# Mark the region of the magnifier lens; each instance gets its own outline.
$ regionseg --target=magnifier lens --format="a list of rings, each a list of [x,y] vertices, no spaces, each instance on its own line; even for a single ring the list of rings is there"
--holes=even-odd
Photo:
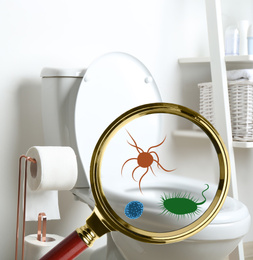
[[[86,225],[77,229],[46,255],[41,259],[71,259],[87,248],[99,237],[110,231],[119,231],[128,236],[143,242],[159,244],[178,242],[195,234],[209,224],[218,213],[224,202],[229,188],[230,172],[229,161],[226,149],[218,133],[208,121],[192,110],[178,105],[166,103],[153,103],[134,108],[123,114],[108,126],[98,141],[92,156],[90,171],[91,186],[96,205],[92,214],[86,221]],[[198,129],[198,134],[202,140],[176,136],[172,127],[176,125],[192,127],[192,122]]]
[[[111,138],[106,147],[101,165],[101,182],[104,195],[114,213],[122,219],[125,226],[129,225],[146,231],[162,233],[178,230],[189,225],[198,219],[206,210],[210,205],[217,191],[219,176],[219,162],[213,145],[205,133],[198,127],[197,133],[202,139],[190,139],[186,137],[177,137],[174,130],[171,126],[178,124],[193,127],[192,122],[174,115],[157,113],[136,118],[117,131],[117,133]]]

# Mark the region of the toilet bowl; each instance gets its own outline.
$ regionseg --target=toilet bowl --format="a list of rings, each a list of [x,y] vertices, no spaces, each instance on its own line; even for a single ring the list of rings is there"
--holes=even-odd
[[[187,259],[194,260],[198,259],[223,260],[232,252],[249,229],[251,220],[248,210],[244,204],[230,197],[227,197],[223,207],[215,218],[208,226],[198,233],[191,237],[179,243],[175,243],[163,245],[153,245],[141,242],[137,242],[119,232],[112,232],[112,238],[115,244],[125,259],[135,259],[136,254],[140,260],[157,258],[156,259],[182,260]],[[166,186],[166,192],[174,191],[178,188],[179,191],[183,186],[187,193],[193,193],[199,190],[201,186],[201,182],[185,178],[178,177],[173,174],[173,181],[165,178],[161,181],[162,185],[156,191],[158,195],[154,197],[154,191],[152,190],[152,196],[148,196],[149,200],[152,198],[159,197],[160,191],[164,191]],[[125,191],[114,189],[111,193],[111,198],[116,198],[122,202],[124,201],[119,197],[124,195],[127,191]],[[153,220],[154,222],[157,214],[154,212],[150,212],[151,217],[143,220],[147,226],[151,225]],[[134,187],[127,187],[131,189],[131,193],[126,200],[138,199],[138,189],[133,193]],[[175,228],[178,224],[178,219],[173,217],[170,223],[174,220]],[[160,222],[159,225],[163,225],[160,230],[165,229],[168,226]],[[215,185],[210,185],[209,191],[215,189]],[[206,197],[209,202],[213,198],[207,194]],[[146,183],[145,192],[149,189],[148,185]],[[153,200],[154,208],[157,201]],[[188,221],[183,219],[180,221]]]
[[[161,97],[151,74],[142,63],[130,55],[122,53],[109,53],[99,58],[92,63],[87,70],[67,70],[44,68],[41,73],[42,81],[42,109],[43,125],[46,145],[64,145],[71,146],[77,154],[78,166],[78,178],[76,186],[72,192],[82,201],[86,203],[93,209],[94,201],[90,190],[89,171],[91,156],[97,140],[104,130],[114,119],[127,110],[139,105],[161,101]],[[179,243],[164,245],[158,245],[146,244],[132,239],[118,232],[112,232],[111,236],[114,243],[110,250],[119,250],[123,259],[170,259],[210,259],[222,259],[232,251],[247,232],[250,224],[250,216],[246,207],[240,202],[228,197],[222,209],[210,225],[192,237]],[[126,202],[134,199],[140,193],[138,186],[127,186],[131,191],[120,189],[116,185],[111,188],[111,182],[105,188],[112,204]],[[168,191],[184,184],[184,190],[189,193],[197,190],[201,185],[195,180],[173,175],[170,180],[161,180],[161,185],[156,188],[157,193],[163,191],[165,186]],[[152,128],[155,143],[159,138],[162,120],[158,117],[142,122],[148,129]],[[146,193],[149,189],[147,180],[142,188]],[[154,217],[152,210],[148,214],[151,221]],[[144,136],[145,132],[138,133],[138,125],[135,129],[137,134]],[[158,202],[150,200],[150,205]],[[162,231],[164,223],[159,223]],[[210,190],[216,189],[210,185]]]

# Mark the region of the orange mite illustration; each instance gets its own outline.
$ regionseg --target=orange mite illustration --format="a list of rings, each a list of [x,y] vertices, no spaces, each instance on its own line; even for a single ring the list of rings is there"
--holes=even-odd
[[[163,144],[166,138],[166,136],[162,142],[154,146],[152,146],[146,151],[148,152],[144,152],[144,150],[139,147],[138,146],[136,142],[129,132],[127,130],[127,132],[131,138],[134,144],[132,144],[127,141],[129,145],[136,148],[137,152],[139,153],[137,157],[138,158],[131,158],[125,161],[121,169],[121,174],[122,176],[124,165],[125,167],[126,163],[132,160],[137,160],[137,162],[138,166],[134,168],[132,172],[132,176],[133,180],[137,182],[138,181],[134,178],[134,174],[135,172],[139,167],[146,168],[146,170],[139,180],[139,188],[142,194],[141,186],[141,182],[144,176],[148,173],[149,169],[151,170],[154,175],[155,175],[151,165],[152,165],[154,161],[157,165],[157,167],[162,169],[167,172],[170,172],[175,170],[176,169],[171,170],[167,170],[163,167],[162,166],[159,161],[159,157],[157,153],[154,151],[149,151],[152,149],[158,147]],[[154,157],[155,155],[155,159]]]

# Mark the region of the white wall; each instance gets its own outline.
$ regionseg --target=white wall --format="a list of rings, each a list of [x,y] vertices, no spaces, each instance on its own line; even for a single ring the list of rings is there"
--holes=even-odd
[[[112,51],[121,51],[130,53],[142,61],[149,69],[153,75],[158,85],[164,101],[182,104],[198,110],[198,91],[195,85],[201,81],[210,80],[208,68],[199,67],[198,70],[179,66],[176,60],[180,57],[203,55],[208,55],[208,50],[205,15],[204,0],[177,0],[173,1],[161,0],[131,0],[127,1],[111,0],[74,0],[70,1],[50,0],[40,0],[36,1],[28,0],[10,0],[1,2],[0,15],[1,19],[0,26],[0,113],[1,123],[0,138],[1,148],[0,152],[1,204],[1,240],[0,249],[1,259],[14,260],[17,190],[18,162],[19,156],[27,151],[30,146],[37,145],[43,145],[43,137],[40,110],[40,69],[45,66],[58,67],[87,67],[92,60],[101,54]],[[83,225],[90,211],[86,206],[78,202],[74,202],[70,193],[61,193],[60,204],[62,220],[49,222],[49,232],[66,235],[78,226]],[[27,233],[35,232],[36,226],[28,224]],[[240,186],[244,186],[250,188],[247,181]],[[251,199],[245,198],[245,203],[250,203]],[[248,164],[249,171],[253,166]]]

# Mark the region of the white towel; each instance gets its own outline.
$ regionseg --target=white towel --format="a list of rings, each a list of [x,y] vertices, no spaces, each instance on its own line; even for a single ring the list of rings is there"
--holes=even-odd
[[[227,79],[230,80],[246,79],[250,81],[253,81],[253,69],[242,69],[240,70],[233,70],[227,71]]]

